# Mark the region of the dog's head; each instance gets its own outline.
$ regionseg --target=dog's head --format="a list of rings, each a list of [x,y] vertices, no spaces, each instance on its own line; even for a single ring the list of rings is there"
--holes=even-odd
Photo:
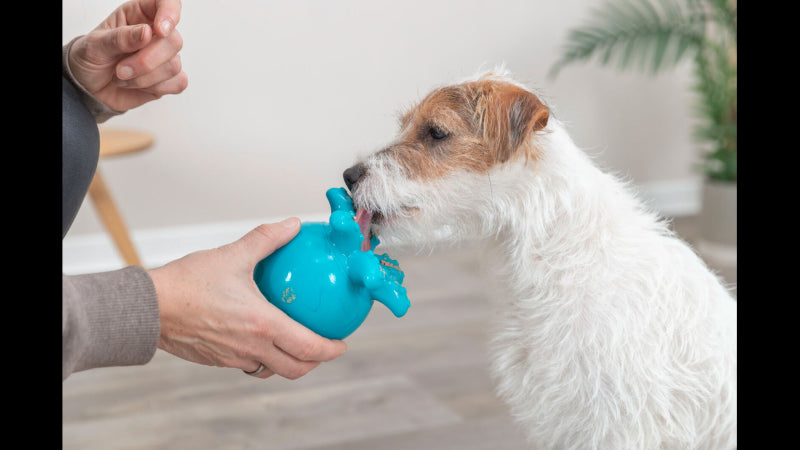
[[[424,243],[443,239],[456,240],[463,239],[476,231],[475,227],[486,228],[491,204],[502,197],[502,169],[518,162],[535,163],[538,149],[533,135],[548,123],[549,111],[536,95],[505,76],[489,73],[475,79],[436,89],[399,117],[399,133],[389,145],[344,171],[344,179],[358,210],[357,217],[365,232],[371,224],[382,238],[394,243]]]

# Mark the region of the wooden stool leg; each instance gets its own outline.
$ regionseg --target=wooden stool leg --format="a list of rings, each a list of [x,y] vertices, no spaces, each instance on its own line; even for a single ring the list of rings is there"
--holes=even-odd
[[[127,229],[105,184],[98,167],[89,188],[89,194],[97,210],[102,221],[127,265],[141,265],[139,258],[130,238]]]

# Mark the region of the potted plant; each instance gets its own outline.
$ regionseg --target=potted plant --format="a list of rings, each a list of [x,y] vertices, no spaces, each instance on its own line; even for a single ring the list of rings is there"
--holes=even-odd
[[[609,0],[601,7],[594,10],[592,22],[569,31],[561,58],[551,68],[550,77],[554,78],[565,65],[595,59],[603,66],[614,65],[621,70],[635,69],[652,74],[667,70],[690,58],[693,62],[694,91],[696,95],[695,114],[697,121],[692,138],[700,148],[702,157],[699,167],[704,175],[703,180],[700,220],[700,239],[724,246],[736,246],[737,152],[737,9],[736,0]]]

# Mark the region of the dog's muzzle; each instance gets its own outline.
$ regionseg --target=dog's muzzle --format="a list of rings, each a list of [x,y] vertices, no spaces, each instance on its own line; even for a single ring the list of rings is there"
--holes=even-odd
[[[365,164],[359,163],[354,165],[347,169],[343,173],[343,178],[346,186],[352,195],[358,182],[365,174],[367,170]]]

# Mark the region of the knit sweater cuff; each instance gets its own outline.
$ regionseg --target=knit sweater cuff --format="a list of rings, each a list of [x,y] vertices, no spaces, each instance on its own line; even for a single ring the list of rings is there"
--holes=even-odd
[[[156,351],[160,333],[160,321],[157,297],[155,287],[148,273],[140,266],[130,266],[116,271],[63,277],[63,319],[62,341],[64,378],[72,372],[98,367],[133,365],[141,365],[150,361]]]

